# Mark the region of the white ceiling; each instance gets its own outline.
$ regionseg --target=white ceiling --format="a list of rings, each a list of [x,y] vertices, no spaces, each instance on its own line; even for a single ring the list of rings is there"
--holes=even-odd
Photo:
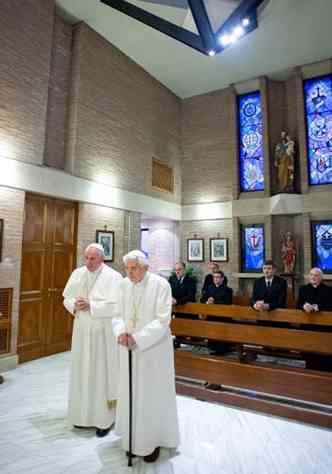
[[[148,72],[178,96],[184,98],[222,88],[231,84],[251,79],[261,75],[275,74],[295,66],[332,58],[331,22],[332,18],[332,0],[267,0],[259,14],[259,28],[240,40],[229,49],[213,57],[206,56],[101,3],[97,0],[55,0],[60,12],[69,22],[84,21],[92,28],[140,65]],[[189,29],[193,28],[192,18],[185,9],[132,0],[131,2],[177,24]],[[233,0],[210,0],[215,20],[218,16],[216,1],[220,2],[220,19],[225,15],[224,8]]]

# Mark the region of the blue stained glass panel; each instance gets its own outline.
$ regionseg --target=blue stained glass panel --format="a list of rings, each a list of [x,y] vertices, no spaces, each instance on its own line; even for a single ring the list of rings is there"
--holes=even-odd
[[[261,95],[259,91],[239,96],[238,101],[239,130],[240,140],[240,185],[241,191],[260,191],[264,190],[264,165],[263,142],[263,123],[261,103]]]
[[[309,173],[309,182],[311,185],[332,184],[332,76],[325,76],[319,78],[311,79],[304,82],[305,105],[307,132],[307,145]]]
[[[313,240],[314,254],[315,258],[314,265],[320,268],[324,271],[328,272],[332,272],[332,220],[331,222],[321,223],[317,223],[313,224]]]
[[[259,226],[257,225],[255,226],[244,226],[243,229],[242,239],[243,239],[242,245],[243,251],[242,257],[243,261],[243,271],[261,271],[265,258],[264,227],[263,225]]]

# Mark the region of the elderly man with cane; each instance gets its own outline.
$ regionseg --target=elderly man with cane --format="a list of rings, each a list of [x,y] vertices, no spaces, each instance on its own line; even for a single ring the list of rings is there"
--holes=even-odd
[[[145,462],[154,462],[159,458],[160,447],[175,448],[179,443],[179,436],[174,373],[174,358],[170,328],[172,301],[171,290],[168,282],[162,278],[149,272],[146,257],[140,250],[133,250],[123,257],[127,277],[120,283],[118,313],[113,319],[113,330],[120,347],[119,399],[115,431],[122,437],[122,445],[129,457],[129,466],[132,457],[141,456]],[[132,361],[131,375],[129,372],[131,357]],[[130,414],[132,419],[129,424]]]

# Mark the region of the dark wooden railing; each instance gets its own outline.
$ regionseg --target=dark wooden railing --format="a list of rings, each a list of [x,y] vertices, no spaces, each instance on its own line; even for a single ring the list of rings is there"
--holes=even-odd
[[[196,354],[179,348],[175,353],[175,360],[177,380],[177,391],[203,399],[212,400],[270,413],[324,426],[332,427],[332,373],[278,364],[257,362],[218,356]],[[255,353],[266,353],[266,348],[286,354],[291,359],[305,358],[306,354],[316,354],[324,356],[332,356],[332,312],[322,312],[309,314],[293,309],[282,309],[269,312],[257,312],[251,308],[233,305],[210,305],[193,303],[173,308],[172,333],[178,337],[182,337],[205,340],[217,340],[235,344],[239,347],[247,346],[254,348]],[[205,389],[202,381],[222,385],[222,390],[215,392]],[[186,319],[176,317],[177,313],[198,315],[198,319]],[[207,320],[213,316],[213,321]]]

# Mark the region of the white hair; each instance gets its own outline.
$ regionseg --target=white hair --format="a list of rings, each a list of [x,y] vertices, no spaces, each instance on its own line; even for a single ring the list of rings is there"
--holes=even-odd
[[[105,256],[104,249],[102,245],[98,243],[92,243],[88,245],[85,250],[85,253],[92,249],[94,249],[98,250],[103,258],[105,258]]]
[[[313,271],[314,271],[320,274],[320,276],[323,280],[324,276],[324,274],[322,270],[318,267],[315,267],[311,268],[310,272]]]
[[[123,261],[125,265],[126,265],[128,261],[133,260],[137,261],[141,266],[148,266],[148,260],[146,256],[142,251],[138,250],[133,250],[123,256]]]

